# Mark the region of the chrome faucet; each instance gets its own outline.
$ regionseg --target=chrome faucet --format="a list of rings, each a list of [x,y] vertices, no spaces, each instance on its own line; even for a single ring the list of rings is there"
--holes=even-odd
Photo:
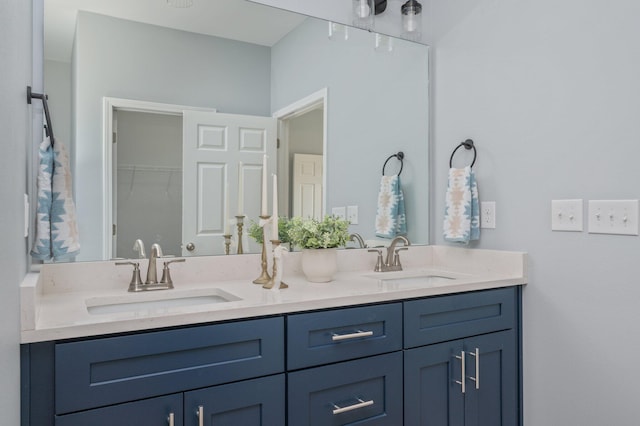
[[[354,233],[349,235],[349,241],[357,242],[359,246],[358,248],[365,248],[365,244],[363,239],[361,235],[357,233]]]
[[[155,243],[151,246],[151,253],[148,264],[147,277],[144,285],[156,284],[158,283],[157,276],[156,262],[157,258],[162,257],[163,255],[162,250],[159,244]]]
[[[158,259],[163,257],[162,248],[156,243],[151,246],[151,255],[148,262],[147,278],[143,284],[140,275],[139,262],[127,261],[114,263],[118,266],[123,265],[132,265],[134,269],[131,281],[129,285],[128,292],[138,292],[142,291],[170,289],[174,288],[170,273],[169,264],[179,262],[185,262],[185,258],[174,258],[170,260],[164,261],[164,265],[162,277],[158,282],[156,264]],[[140,257],[144,258],[144,246],[141,240],[137,239],[134,245],[134,250],[139,252]]]
[[[399,251],[404,250],[409,250],[406,246],[410,246],[410,242],[405,236],[396,236],[387,248],[386,260],[383,259],[382,250],[378,249],[370,249],[369,252],[375,252],[378,254],[374,272],[402,271],[402,267],[400,260]],[[401,241],[404,243],[405,247],[397,248],[396,247],[397,243]]]

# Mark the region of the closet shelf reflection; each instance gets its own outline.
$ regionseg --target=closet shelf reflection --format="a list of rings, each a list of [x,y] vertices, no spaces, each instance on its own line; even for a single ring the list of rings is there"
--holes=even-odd
[[[151,166],[144,165],[121,164],[116,167],[120,171],[125,171],[148,172],[182,172],[182,168],[180,167]]]

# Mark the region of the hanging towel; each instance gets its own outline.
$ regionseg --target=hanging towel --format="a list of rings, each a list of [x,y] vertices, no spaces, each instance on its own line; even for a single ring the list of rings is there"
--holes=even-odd
[[[385,176],[383,175],[381,180],[377,206],[377,212],[375,226],[375,236],[385,238],[393,238],[399,235],[405,235],[407,231],[406,224],[406,219],[403,192],[401,188],[400,179],[399,175]]]
[[[75,206],[72,196],[72,180],[69,165],[69,159],[64,144],[58,142],[52,147],[48,136],[40,147],[40,163],[37,180],[38,194],[36,233],[32,256],[37,259],[44,260],[66,260],[73,259],[78,253],[80,248],[77,225]]]
[[[53,147],[48,136],[40,145],[39,150],[39,164],[37,176],[37,199],[36,222],[35,238],[31,254],[34,259],[45,260],[51,259],[51,247],[50,218],[52,199],[52,188],[53,166],[54,162],[53,157]]]
[[[478,192],[474,171],[468,166],[462,169],[452,168],[449,171],[448,187],[446,193],[444,227],[444,237],[445,241],[462,243],[466,244],[473,240],[478,240],[480,236]]]

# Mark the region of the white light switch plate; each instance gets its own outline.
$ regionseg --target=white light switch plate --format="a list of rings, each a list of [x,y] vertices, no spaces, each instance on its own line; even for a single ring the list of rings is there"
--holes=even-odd
[[[347,211],[347,217],[346,217],[349,222],[354,225],[358,224],[358,206],[347,206],[346,213]]]
[[[333,207],[332,210],[332,215],[336,217],[341,219],[345,219],[346,217],[346,208],[344,207]]]
[[[551,229],[554,231],[583,231],[583,199],[573,199],[571,200],[552,200],[551,205]]]
[[[596,233],[626,235],[639,235],[638,218],[638,212],[639,200],[589,200],[588,225],[588,233]]]

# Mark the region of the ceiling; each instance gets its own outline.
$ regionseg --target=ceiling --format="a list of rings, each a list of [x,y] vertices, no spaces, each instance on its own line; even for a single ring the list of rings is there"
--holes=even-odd
[[[189,8],[176,8],[169,6],[165,0],[44,0],[45,14],[44,32],[45,40],[45,59],[70,62],[77,10],[82,10],[129,20],[197,33],[233,39],[266,46],[271,46],[305,19],[303,15],[296,14],[243,0],[193,0],[193,6]],[[239,17],[243,18],[240,26]]]

